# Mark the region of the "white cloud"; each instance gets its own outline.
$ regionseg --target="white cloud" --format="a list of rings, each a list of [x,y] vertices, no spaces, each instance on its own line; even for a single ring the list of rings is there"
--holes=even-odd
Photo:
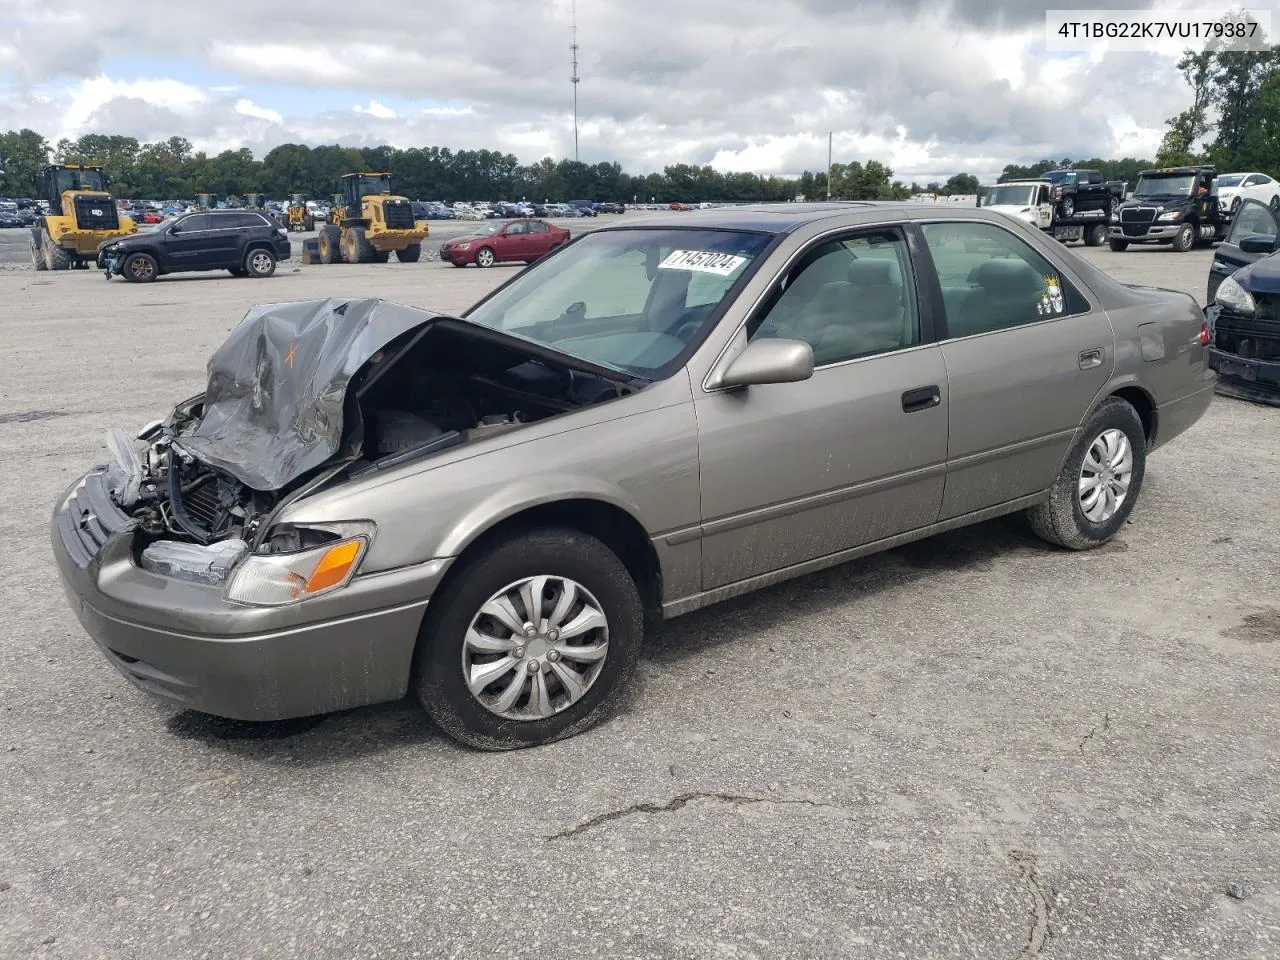
[[[1164,119],[1185,108],[1188,94],[1169,57],[1140,54],[1045,56],[1044,11],[1062,0],[703,0],[695,5],[682,0],[598,0],[579,6],[581,156],[584,161],[618,160],[631,172],[646,172],[675,162],[710,163],[727,170],[787,173],[826,167],[828,131],[835,131],[836,161],[881,159],[902,179],[932,179],[965,169],[989,176],[1008,163],[1063,156],[1154,155]],[[281,142],[488,148],[515,153],[523,162],[573,153],[572,90],[568,78],[568,0],[544,4],[500,0],[458,7],[443,21],[428,3],[399,7],[394,32],[380,18],[351,19],[349,0],[311,0],[301,21],[290,8],[240,0],[194,5],[162,0],[132,0],[127,19],[114,7],[75,0],[41,0],[12,15],[17,28],[0,40],[0,128],[31,126],[52,139],[89,132],[122,132],[145,140],[180,134],[208,152],[249,146],[260,154]],[[186,59],[217,76],[207,89],[175,79],[103,74],[103,61],[158,44],[168,58]],[[1162,7],[1229,8],[1228,0],[1157,0]],[[400,105],[415,91],[447,97],[447,102]]]
[[[393,119],[397,117],[396,111],[372,98],[368,106],[364,107],[357,105],[352,109],[358,113],[364,113],[379,119]]]
[[[235,103],[235,112],[240,115],[266,120],[275,123],[283,123],[283,116],[277,111],[259,106],[249,99],[241,98]]]

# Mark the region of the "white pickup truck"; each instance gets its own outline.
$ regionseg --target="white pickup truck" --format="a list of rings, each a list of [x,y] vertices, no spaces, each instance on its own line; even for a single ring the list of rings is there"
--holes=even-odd
[[[1045,179],[1005,181],[988,189],[980,205],[1024,221],[1064,242],[1071,240],[1083,240],[1087,246],[1100,246],[1108,240],[1108,210],[1093,210],[1065,216],[1060,202],[1053,199],[1054,183]]]

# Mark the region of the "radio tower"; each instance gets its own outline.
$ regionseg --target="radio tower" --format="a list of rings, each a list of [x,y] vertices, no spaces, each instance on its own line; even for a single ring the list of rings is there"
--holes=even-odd
[[[571,10],[572,22],[571,62],[573,71],[571,81],[573,85],[574,119],[575,162],[579,162],[578,102],[578,86],[580,79],[578,72],[578,54],[579,46],[577,42],[576,25],[576,0],[572,0]]]

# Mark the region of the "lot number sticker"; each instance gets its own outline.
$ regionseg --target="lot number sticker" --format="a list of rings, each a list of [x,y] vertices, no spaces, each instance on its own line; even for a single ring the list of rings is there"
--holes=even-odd
[[[706,251],[697,251],[675,250],[659,265],[659,269],[674,269],[708,273],[724,277],[729,276],[745,262],[747,258],[733,255]]]

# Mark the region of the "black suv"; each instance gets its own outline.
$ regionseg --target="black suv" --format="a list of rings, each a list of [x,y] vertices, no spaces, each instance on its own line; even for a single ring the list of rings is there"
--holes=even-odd
[[[277,261],[291,257],[292,247],[286,230],[261,213],[249,210],[212,210],[181,215],[148,230],[106,242],[99,247],[97,263],[108,279],[117,274],[132,282],[149,282],[163,274],[185,271],[227,270],[236,276],[266,278],[275,272]]]

